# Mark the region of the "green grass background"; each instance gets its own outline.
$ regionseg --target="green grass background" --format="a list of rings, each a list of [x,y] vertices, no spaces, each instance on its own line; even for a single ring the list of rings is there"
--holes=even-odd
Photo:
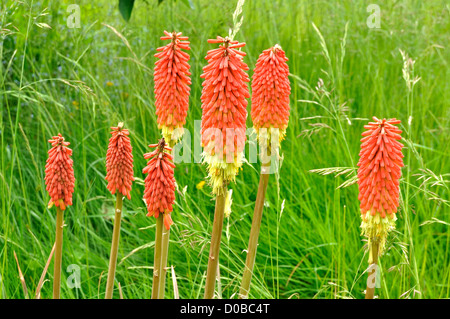
[[[363,126],[372,116],[401,119],[404,139],[405,166],[401,183],[401,202],[396,231],[390,234],[385,255],[381,259],[381,288],[376,291],[380,298],[450,298],[449,237],[450,214],[449,203],[450,142],[449,61],[450,7],[446,1],[381,1],[381,29],[369,29],[367,6],[375,1],[346,1],[246,0],[243,10],[244,20],[236,39],[247,43],[245,60],[252,76],[256,60],[261,51],[277,43],[285,49],[291,74],[291,116],[286,138],[282,145],[283,160],[280,174],[270,177],[250,298],[363,298],[366,280],[367,257],[360,231],[360,217],[357,185],[336,188],[354,176]],[[76,182],[73,204],[65,213],[62,298],[104,298],[114,211],[114,197],[106,190],[105,159],[110,127],[123,120],[131,133],[137,181],[133,186],[131,202],[125,199],[114,297],[119,298],[118,285],[119,281],[125,298],[151,298],[155,219],[146,217],[143,200],[143,153],[160,137],[155,116],[152,71],[163,30],[178,30],[191,38],[192,89],[186,128],[194,132],[194,120],[201,120],[201,74],[206,52],[216,46],[207,43],[207,39],[228,34],[237,1],[215,1],[193,0],[191,8],[180,1],[137,1],[130,22],[124,22],[117,8],[117,1],[7,1],[1,3],[0,128],[0,298],[25,298],[14,256],[16,252],[29,294],[33,296],[54,242],[56,210],[47,208],[49,197],[44,186],[44,169],[50,137],[60,132],[72,143]],[[207,176],[205,166],[194,162],[178,164],[175,172],[178,185],[168,264],[173,265],[181,298],[202,298],[214,209],[214,202],[208,186],[199,190],[195,186]],[[232,214],[225,220],[220,259],[220,282],[216,290],[221,298],[236,298],[242,273],[259,177],[258,164],[245,165],[234,183]],[[415,61],[413,75],[421,78],[412,91],[408,89],[402,73],[403,61],[400,48]],[[72,3],[80,4],[81,29],[67,28],[67,6]],[[65,269],[73,263],[81,269],[81,289],[71,289],[64,282],[72,274]],[[330,167],[350,168],[342,176],[320,175],[309,170]],[[41,293],[41,298],[52,298],[52,263]],[[174,297],[173,276],[168,271],[166,299]],[[319,78],[325,84],[316,91]],[[247,127],[253,126],[249,115]]]

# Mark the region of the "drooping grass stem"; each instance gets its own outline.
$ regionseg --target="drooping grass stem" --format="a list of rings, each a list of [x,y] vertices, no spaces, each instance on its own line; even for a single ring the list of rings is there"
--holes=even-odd
[[[162,233],[161,250],[161,256],[159,286],[158,299],[164,299],[165,291],[166,274],[167,272],[166,268],[167,264],[168,252],[169,247],[170,229],[170,227],[168,231],[164,226],[163,229]]]
[[[215,211],[212,234],[210,246],[210,250],[208,262],[207,274],[205,286],[205,290],[204,299],[212,299],[214,296],[215,284],[217,272],[217,268],[219,259],[220,248],[221,238],[223,227],[224,214],[227,188],[223,186],[223,188],[216,197]]]
[[[156,220],[156,229],[155,240],[154,259],[153,278],[152,295],[152,299],[158,299],[159,295],[160,276],[161,262],[161,244],[162,240],[163,222],[163,214],[160,214]]]
[[[113,236],[112,240],[110,258],[107,281],[105,299],[112,299],[114,283],[116,267],[119,242],[120,234],[121,220],[123,201],[123,195],[119,192],[117,192],[116,199],[115,219],[114,220]]]
[[[269,179],[268,171],[270,167],[270,163],[267,165],[263,165],[261,169],[260,179],[259,184],[255,206],[247,253],[246,262],[242,279],[239,295],[239,299],[244,299],[248,298],[255,260],[257,248],[262,216],[264,205],[265,195]]]
[[[61,272],[62,256],[63,234],[64,215],[64,211],[57,207],[56,231],[55,242],[55,252],[54,269],[53,292],[53,299],[60,299]]]

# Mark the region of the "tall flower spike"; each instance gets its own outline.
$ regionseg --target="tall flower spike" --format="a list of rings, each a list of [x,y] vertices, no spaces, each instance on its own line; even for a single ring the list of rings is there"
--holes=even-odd
[[[274,129],[278,129],[279,141],[283,140],[289,120],[289,98],[291,91],[290,85],[288,77],[289,73],[289,68],[286,62],[288,59],[281,47],[278,44],[273,47],[263,51],[258,58],[252,79],[252,102],[251,115],[254,127],[259,137],[261,132],[267,132],[267,141],[270,141],[270,134]],[[268,129],[260,132],[260,128]]]
[[[362,133],[360,157],[358,164],[358,174],[359,196],[362,221],[361,227],[364,235],[368,237],[369,247],[372,247],[371,242],[376,239],[379,243],[379,254],[382,254],[386,240],[389,231],[395,228],[396,213],[399,205],[399,180],[401,176],[401,168],[403,164],[402,144],[398,141],[402,132],[394,125],[401,123],[398,119],[382,120],[373,117],[374,121],[365,126],[366,131]],[[370,259],[368,263],[373,263]]]
[[[149,147],[156,148],[153,152],[144,154],[144,159],[150,159],[143,171],[144,174],[148,174],[145,180],[145,184],[144,199],[147,205],[148,216],[153,216],[158,219],[160,213],[162,213],[164,217],[164,224],[167,230],[168,230],[173,223],[171,217],[171,213],[173,210],[173,204],[175,200],[175,187],[174,170],[173,157],[167,152],[172,150],[166,146],[165,140],[163,137],[158,144],[149,145]]]
[[[121,121],[117,127],[111,127],[112,131],[112,137],[110,138],[106,157],[106,166],[107,174],[105,179],[108,181],[107,189],[114,195],[118,191],[129,199],[131,199],[130,193],[133,181],[135,180],[133,174],[133,158],[131,145],[128,130],[123,128],[123,124]]]
[[[237,49],[242,47],[246,44],[233,41],[228,38],[217,37],[217,39],[208,40],[209,43],[220,43],[219,48],[208,51],[206,58],[208,65],[203,68],[202,78],[204,78],[201,100],[203,109],[201,135],[202,133],[202,144],[204,148],[204,159],[208,166],[208,172],[214,195],[218,194],[224,189],[223,185],[233,180],[242,164],[243,151],[245,144],[246,136],[247,100],[249,93],[247,84],[249,78],[246,72],[249,68],[243,61],[243,57],[247,54]]]
[[[72,195],[74,191],[74,187],[75,181],[73,167],[73,161],[70,157],[72,154],[72,150],[66,146],[70,145],[70,143],[65,141],[61,134],[56,135],[58,136],[54,136],[47,142],[51,143],[52,147],[48,152],[49,156],[45,168],[45,179],[46,189],[49,193],[51,198],[48,204],[49,208],[54,204],[62,210],[65,210],[67,206],[72,205]]]
[[[155,94],[155,101],[158,126],[162,131],[163,135],[170,147],[174,145],[181,137],[183,133],[183,127],[185,123],[189,104],[189,99],[191,80],[189,71],[190,67],[188,63],[190,56],[180,49],[190,50],[187,36],[182,36],[181,32],[177,33],[164,31],[165,35],[160,40],[171,40],[171,43],[157,49],[158,53],[154,56],[160,59],[155,64],[154,76],[155,86],[154,90]]]

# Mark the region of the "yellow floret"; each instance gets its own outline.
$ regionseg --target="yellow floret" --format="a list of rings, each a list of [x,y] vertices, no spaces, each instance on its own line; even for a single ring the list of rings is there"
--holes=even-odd
[[[373,216],[368,212],[365,214],[361,214],[362,220],[361,226],[362,234],[368,238],[368,245],[371,250],[372,244],[374,240],[378,241],[378,253],[379,257],[383,252],[385,247],[386,240],[388,235],[391,230],[395,229],[395,222],[398,218],[394,215],[396,214],[388,215],[384,218],[381,217],[379,211]],[[369,264],[373,263],[372,257],[372,253],[370,250],[369,255]]]
[[[213,190],[212,189],[213,194],[219,195],[221,194],[225,195],[226,187],[225,187],[229,182],[234,181],[239,169],[242,165],[243,152],[239,152],[232,163],[227,163],[225,156],[222,160],[217,154],[211,156],[211,155],[204,152],[203,154],[204,161],[208,164],[207,168],[209,180],[209,183]]]

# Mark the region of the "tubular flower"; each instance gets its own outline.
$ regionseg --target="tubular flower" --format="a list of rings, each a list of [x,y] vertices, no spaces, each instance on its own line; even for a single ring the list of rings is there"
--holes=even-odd
[[[160,40],[171,40],[171,43],[157,49],[158,53],[154,56],[160,59],[155,64],[154,76],[155,86],[155,100],[157,120],[159,129],[162,129],[163,136],[170,145],[174,145],[181,137],[183,133],[183,127],[187,114],[189,103],[190,86],[191,82],[189,69],[190,69],[188,62],[191,57],[180,49],[190,50],[187,36],[182,36],[181,32],[177,33],[164,31],[165,35]]]
[[[108,181],[107,189],[114,195],[118,189],[118,191],[129,199],[131,199],[130,193],[133,180],[135,180],[133,174],[133,159],[131,143],[130,144],[129,132],[127,129],[123,129],[123,124],[121,121],[117,127],[111,127],[112,131],[112,137],[110,138],[106,157],[106,166],[107,174],[105,179]]]
[[[281,47],[278,44],[273,47],[263,51],[258,58],[252,79],[252,103],[251,114],[254,127],[259,137],[267,137],[269,141],[271,132],[276,132],[280,141],[283,141],[289,120],[289,98],[291,91],[290,85],[288,77],[289,73],[289,68],[286,62],[288,59]],[[260,130],[260,128],[266,128],[266,130]]]
[[[398,141],[402,132],[394,125],[401,123],[398,119],[380,120],[373,116],[374,121],[363,127],[368,131],[362,133],[360,157],[358,164],[358,174],[359,196],[362,221],[361,228],[364,235],[368,237],[369,243],[369,247],[371,247],[371,241],[376,240],[379,242],[379,255],[383,252],[384,246],[389,231],[395,228],[396,213],[399,205],[399,180],[401,176],[401,168],[403,164],[402,144]]]
[[[164,225],[168,231],[173,223],[171,217],[171,213],[173,209],[173,204],[175,200],[175,186],[173,157],[167,152],[172,150],[167,146],[163,137],[158,144],[149,145],[149,147],[156,148],[153,152],[144,154],[144,159],[150,159],[143,171],[144,174],[148,174],[145,180],[145,184],[144,199],[147,205],[148,212],[147,216],[153,216],[158,219],[160,213],[162,213],[164,217]]]
[[[61,134],[56,135],[58,136],[54,136],[47,142],[51,143],[52,147],[48,152],[49,156],[45,168],[45,179],[46,189],[49,193],[51,198],[47,206],[51,208],[54,204],[62,210],[65,210],[67,206],[72,205],[72,195],[74,191],[74,185],[75,181],[73,167],[73,161],[70,157],[72,154],[72,150],[66,146],[70,145],[70,143],[65,141]]]
[[[237,41],[233,41],[228,38],[217,37],[217,39],[208,40],[209,43],[220,43],[219,48],[208,51],[206,58],[208,65],[203,68],[203,88],[201,97],[203,110],[201,131],[204,161],[208,164],[208,172],[214,195],[222,192],[225,184],[233,180],[242,164],[242,160],[246,137],[247,99],[249,95],[247,83],[249,78],[246,72],[249,68],[243,61],[243,57],[247,54],[237,49],[246,45]]]

